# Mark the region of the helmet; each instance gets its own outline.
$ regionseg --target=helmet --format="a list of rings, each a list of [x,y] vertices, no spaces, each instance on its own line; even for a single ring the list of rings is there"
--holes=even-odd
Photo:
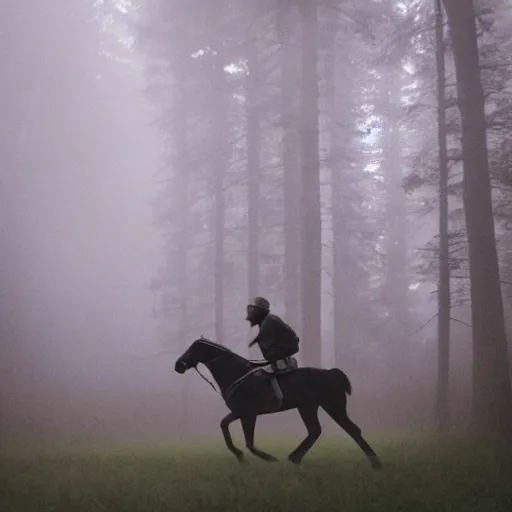
[[[251,306],[261,309],[262,309],[268,312],[270,309],[270,304],[268,300],[262,297],[254,297],[249,303],[248,305]]]

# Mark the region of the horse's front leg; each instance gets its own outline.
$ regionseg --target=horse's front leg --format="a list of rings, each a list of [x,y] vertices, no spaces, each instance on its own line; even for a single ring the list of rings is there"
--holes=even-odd
[[[320,436],[322,432],[318,417],[318,406],[304,406],[298,407],[298,411],[306,427],[308,435],[296,449],[289,455],[288,459],[295,464],[300,464],[303,458],[316,442]]]
[[[240,418],[238,415],[232,412],[230,412],[227,416],[222,419],[220,425],[224,438],[226,444],[228,448],[237,458],[238,462],[244,462],[244,456],[242,451],[234,446],[230,432],[229,427],[230,424]]]
[[[278,459],[271,455],[260,450],[255,447],[254,442],[254,437],[257,415],[251,415],[249,416],[242,416],[240,419],[241,421],[247,448],[252,453],[256,456],[266,461],[271,462],[277,461]]]

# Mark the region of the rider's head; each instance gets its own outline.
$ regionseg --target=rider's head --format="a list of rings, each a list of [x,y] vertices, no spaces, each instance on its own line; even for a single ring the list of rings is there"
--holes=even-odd
[[[260,324],[268,314],[270,310],[270,305],[268,300],[262,297],[256,297],[251,300],[247,306],[247,315],[246,320],[250,322],[251,327]]]

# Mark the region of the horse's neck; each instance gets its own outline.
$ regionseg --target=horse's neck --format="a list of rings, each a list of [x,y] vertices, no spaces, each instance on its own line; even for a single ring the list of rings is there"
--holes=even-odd
[[[234,354],[228,355],[227,353],[225,358],[219,360],[208,366],[210,372],[217,383],[221,390],[225,390],[228,386],[251,370],[251,365],[249,361],[233,353]]]

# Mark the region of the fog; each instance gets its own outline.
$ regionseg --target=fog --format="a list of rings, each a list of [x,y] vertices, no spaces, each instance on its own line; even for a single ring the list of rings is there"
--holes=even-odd
[[[405,73],[394,60],[375,65],[383,35],[380,26],[363,26],[364,15],[348,4],[332,54],[336,84],[334,129],[330,118],[327,70],[330,42],[324,42],[319,54],[320,86],[320,147],[317,155],[321,233],[305,233],[319,249],[318,273],[322,296],[311,293],[311,309],[295,288],[304,274],[284,274],[294,248],[286,211],[288,195],[309,206],[307,194],[290,185],[279,127],[279,91],[287,85],[298,110],[302,91],[299,81],[283,85],[268,67],[282,66],[287,42],[274,47],[276,19],[261,17],[251,26],[252,13],[235,6],[230,13],[198,14],[196,3],[170,2],[174,17],[158,2],[59,0],[52,3],[11,0],[0,7],[0,173],[0,214],[1,424],[3,440],[121,440],[220,437],[218,424],[225,411],[222,399],[194,372],[176,375],[174,360],[202,333],[244,355],[260,358],[258,351],[249,352],[246,345],[255,334],[245,320],[245,302],[256,293],[270,299],[272,310],[293,325],[301,338],[300,362],[342,367],[355,387],[348,409],[364,430],[423,430],[432,428],[437,369],[436,306],[437,276],[423,249],[439,232],[434,187],[406,192],[401,183],[416,165],[426,164],[420,151],[435,152],[434,111],[411,120],[400,135],[389,128],[402,116],[385,103],[392,94],[414,96],[415,70]],[[451,426],[463,426],[468,420],[471,359],[470,311],[467,299],[467,275],[463,269],[451,315],[459,321],[452,325]],[[225,40],[234,45],[224,62],[227,105],[219,108],[207,55],[223,35],[215,30],[222,16],[237,27]],[[251,110],[245,111],[251,92],[245,90],[244,66],[252,67],[238,49],[253,37],[264,69]],[[225,214],[220,272],[214,226],[218,218],[213,181],[224,165]],[[261,430],[275,434],[303,432],[296,411],[261,419]],[[343,154],[339,167],[350,174],[340,197],[333,181],[337,150]],[[257,212],[248,211],[246,184],[256,167]],[[255,232],[250,217],[255,214],[259,241],[254,258],[247,241]],[[299,43],[298,20],[289,33],[292,60]],[[246,126],[246,116],[256,115],[257,135]],[[258,143],[256,165],[249,148]],[[317,327],[322,343],[310,341]],[[320,16],[321,27],[329,24],[325,11]],[[251,283],[254,261],[260,272]],[[301,254],[300,266],[314,261]],[[179,145],[182,131],[187,149]]]
[[[67,415],[106,394],[131,395],[135,380],[141,389],[150,388],[166,368],[154,363],[152,370],[140,367],[139,358],[157,353],[161,349],[151,311],[153,298],[148,286],[159,260],[160,237],[154,226],[151,204],[157,189],[155,176],[161,144],[150,124],[154,114],[144,96],[141,66],[122,67],[106,61],[108,75],[101,79],[100,59],[83,47],[96,41],[90,34],[61,34],[57,28],[63,20],[54,10],[38,10],[36,2],[28,12],[19,4],[11,6],[10,33],[3,30],[14,51],[4,55],[12,70],[3,80],[10,97],[4,95],[8,116],[2,115],[3,140],[2,191],[2,321],[3,361],[7,367],[7,387],[3,386],[3,402],[15,425],[43,431],[66,423]],[[99,413],[93,407],[84,412],[84,420]],[[34,34],[23,44],[25,33]]]

